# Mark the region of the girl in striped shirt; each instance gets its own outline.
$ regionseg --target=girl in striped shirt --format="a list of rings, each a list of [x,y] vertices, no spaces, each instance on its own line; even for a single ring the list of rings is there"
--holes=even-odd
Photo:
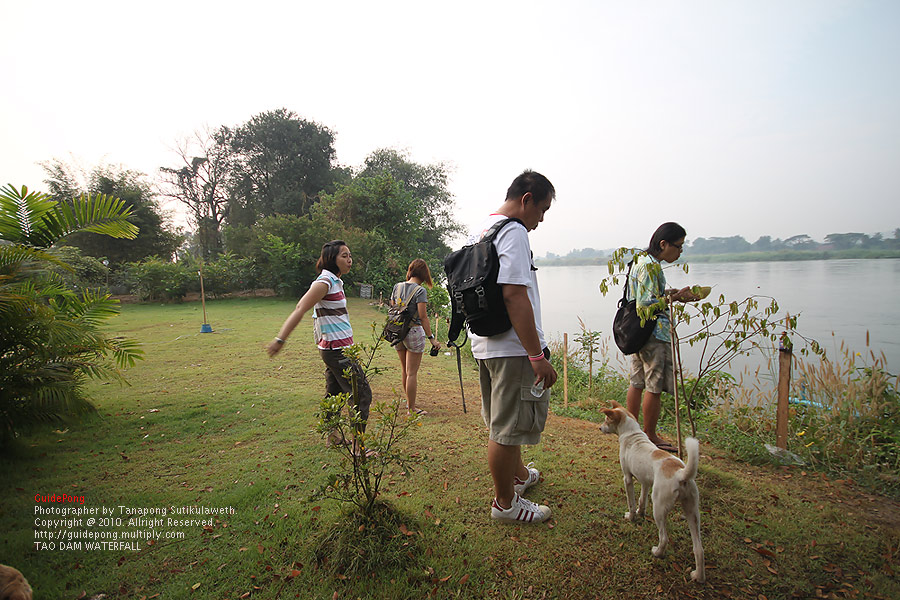
[[[341,393],[352,393],[352,383],[344,377],[344,370],[350,367],[357,376],[358,401],[355,407],[364,421],[368,419],[372,393],[367,378],[359,365],[344,355],[343,348],[353,345],[353,334],[348,314],[341,276],[349,272],[352,265],[352,257],[349,247],[341,240],[334,240],[324,245],[316,266],[320,273],[284,323],[276,337],[267,346],[268,356],[273,357],[281,350],[287,338],[300,322],[305,313],[315,308],[314,321],[315,335],[320,355],[325,365],[326,395],[335,395]],[[341,441],[339,433],[332,432],[326,440],[326,446]]]

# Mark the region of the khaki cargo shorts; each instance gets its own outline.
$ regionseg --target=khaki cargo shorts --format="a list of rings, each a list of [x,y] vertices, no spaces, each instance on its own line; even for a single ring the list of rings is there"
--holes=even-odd
[[[490,439],[499,444],[513,446],[538,444],[547,419],[549,404],[550,390],[545,390],[540,397],[532,396],[531,391],[535,377],[527,356],[520,357],[504,357],[478,360],[482,401],[482,417],[490,432]]]
[[[671,353],[671,346],[669,342],[664,342],[651,335],[650,340],[636,353],[632,357],[630,380],[631,386],[638,389],[645,389],[649,392],[657,394],[663,392],[674,393],[674,384],[673,363]]]

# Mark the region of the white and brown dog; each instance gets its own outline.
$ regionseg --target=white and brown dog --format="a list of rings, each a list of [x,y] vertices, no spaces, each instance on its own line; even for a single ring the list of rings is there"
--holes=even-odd
[[[666,517],[678,500],[684,509],[691,535],[696,568],[691,573],[692,580],[702,583],[705,579],[704,559],[699,526],[699,492],[695,480],[698,471],[699,455],[699,441],[694,438],[686,438],[687,462],[686,466],[680,459],[657,447],[641,429],[637,421],[625,408],[614,402],[612,409],[603,409],[606,418],[600,429],[605,433],[618,434],[620,446],[620,460],[629,510],[625,514],[625,520],[635,521],[644,516],[648,492],[652,486],[653,515],[659,532],[659,544],[651,549],[656,558],[664,555],[668,542]],[[634,478],[642,485],[639,503],[635,505]]]
[[[4,565],[0,564],[0,600],[32,600],[32,590],[24,576],[17,569]]]

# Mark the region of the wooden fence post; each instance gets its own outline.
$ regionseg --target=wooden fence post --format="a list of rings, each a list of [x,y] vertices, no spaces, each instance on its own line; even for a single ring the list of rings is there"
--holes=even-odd
[[[563,380],[564,402],[564,407],[568,409],[568,350],[567,333],[564,332],[563,357]]]
[[[787,445],[789,410],[789,395],[791,378],[792,356],[792,352],[790,348],[779,348],[779,365],[778,396],[776,416],[776,446],[781,449],[786,449]]]

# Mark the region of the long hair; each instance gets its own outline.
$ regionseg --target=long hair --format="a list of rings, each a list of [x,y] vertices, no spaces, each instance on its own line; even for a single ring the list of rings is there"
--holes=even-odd
[[[413,277],[421,279],[424,284],[430,288],[433,286],[433,283],[429,267],[423,259],[417,258],[410,263],[407,273],[407,280]]]
[[[653,258],[658,258],[662,250],[660,244],[663,240],[672,243],[686,236],[686,231],[680,224],[673,222],[666,222],[659,226],[653,234],[651,238],[647,251]]]
[[[342,240],[333,240],[323,245],[321,253],[316,265],[317,271],[327,270],[339,276],[340,276],[339,268],[336,263],[336,258],[340,253],[340,249],[347,244]]]

